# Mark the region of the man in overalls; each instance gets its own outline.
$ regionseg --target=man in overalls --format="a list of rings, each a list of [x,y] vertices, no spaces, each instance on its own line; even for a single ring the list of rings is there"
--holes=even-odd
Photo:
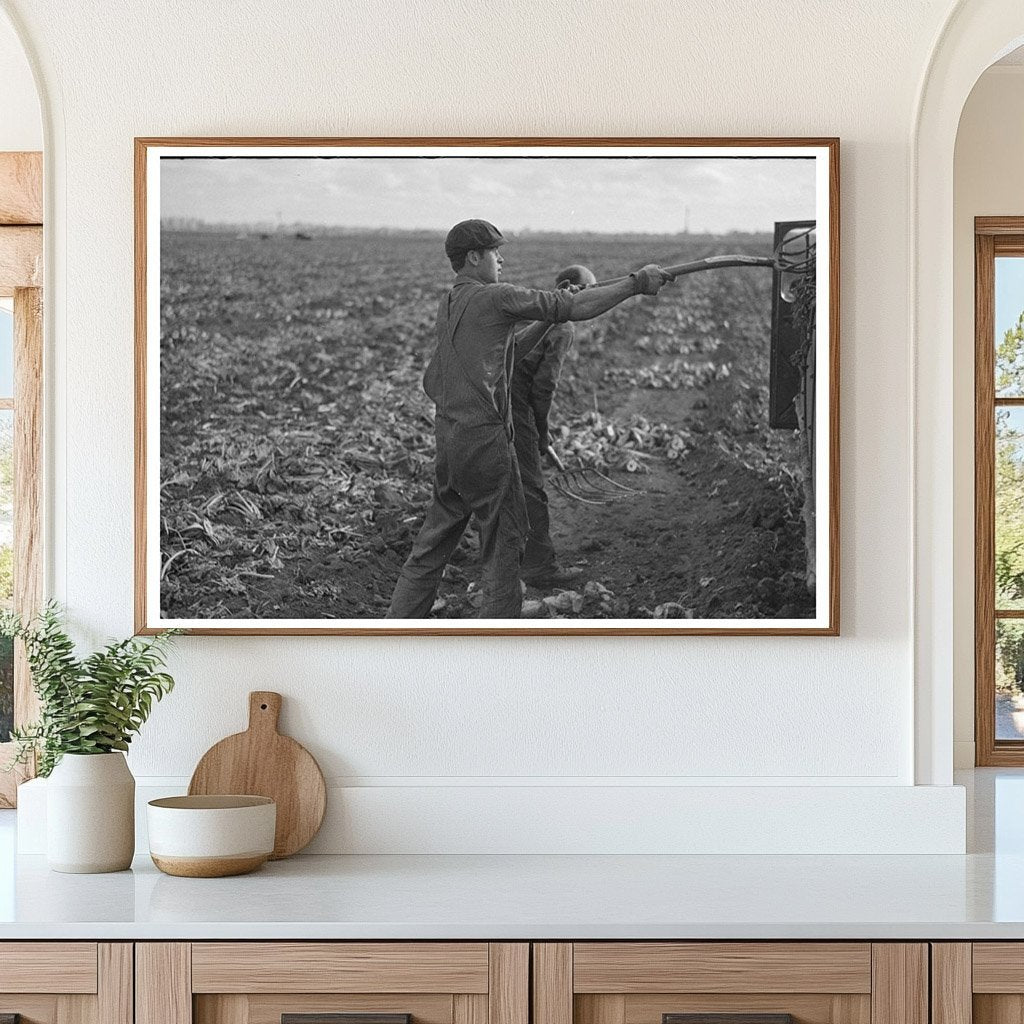
[[[575,332],[573,323],[551,324],[533,322],[516,329],[513,376],[511,381],[514,442],[526,503],[530,528],[520,572],[521,579],[529,585],[541,588],[572,585],[581,574],[581,569],[559,567],[550,531],[550,521],[542,461],[551,448],[549,432],[549,414],[564,362],[574,342]],[[556,289],[582,289],[596,285],[596,276],[586,267],[574,264],[558,272],[555,279]]]
[[[507,241],[493,224],[477,219],[457,223],[446,236],[445,251],[457,275],[453,287],[438,305],[437,348],[425,372],[424,390],[435,403],[436,457],[432,499],[422,526],[393,592],[387,618],[427,618],[445,567],[473,516],[477,519],[480,542],[482,604],[477,615],[485,619],[518,619],[522,601],[519,569],[530,527],[515,453],[509,385],[513,355],[513,330],[517,322],[532,320],[556,323],[591,319],[636,294],[655,294],[669,278],[658,266],[649,265],[618,282],[576,293],[568,289],[542,292],[499,282],[503,260],[498,248]]]

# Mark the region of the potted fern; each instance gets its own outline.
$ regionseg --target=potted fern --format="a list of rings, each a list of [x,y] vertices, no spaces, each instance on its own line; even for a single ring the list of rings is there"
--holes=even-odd
[[[173,678],[162,670],[173,630],[154,637],[114,641],[81,659],[77,656],[56,604],[50,602],[37,618],[25,624],[13,611],[0,612],[0,635],[23,641],[33,685],[41,706],[38,721],[12,732],[17,752],[12,766],[36,756],[37,774],[47,778],[47,858],[51,869],[67,872],[106,872],[129,868],[134,852],[134,780],[123,756],[132,738],[150,715],[153,704],[173,689]]]

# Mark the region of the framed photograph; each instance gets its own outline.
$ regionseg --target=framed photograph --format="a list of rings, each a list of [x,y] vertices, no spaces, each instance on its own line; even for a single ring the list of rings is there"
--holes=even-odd
[[[136,626],[142,634],[174,626],[198,633],[484,634],[839,634],[838,286],[839,272],[839,144],[837,139],[430,139],[144,138],[136,140]]]

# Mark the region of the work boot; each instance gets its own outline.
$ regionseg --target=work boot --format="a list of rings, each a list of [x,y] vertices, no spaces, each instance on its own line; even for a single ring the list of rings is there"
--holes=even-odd
[[[555,587],[568,588],[577,582],[583,574],[583,569],[579,567],[562,567],[555,564],[545,568],[523,573],[522,580],[529,586],[540,589],[557,588]]]

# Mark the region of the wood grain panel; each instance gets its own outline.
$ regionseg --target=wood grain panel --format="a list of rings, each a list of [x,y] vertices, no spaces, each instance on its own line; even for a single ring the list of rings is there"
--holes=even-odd
[[[583,994],[574,996],[574,1008],[575,1024],[624,1024],[625,1018],[625,996],[612,994],[604,995]]]
[[[928,947],[923,943],[874,943],[872,947],[872,1024],[929,1024],[929,972]]]
[[[574,947],[574,990],[579,993],[716,992],[792,992],[863,993],[871,992],[871,951],[868,943],[630,943],[577,943]]]
[[[242,994],[196,996],[193,1000],[193,1024],[246,1024],[251,1018],[250,996]],[[280,1016],[283,1011],[279,1002],[275,1007],[268,1009],[274,1024],[280,1024]]]
[[[292,994],[196,996],[196,1024],[279,1024],[283,1013],[319,1014],[336,1013],[411,1013],[415,1024],[452,1024],[453,1012],[453,997],[446,994],[375,993],[371,994],[318,994],[304,995]],[[218,1003],[233,1000],[243,1001],[247,1012],[237,1020],[217,1019],[202,1008],[209,1007],[214,1011]],[[464,996],[468,999],[483,999],[486,1014],[486,996]],[[485,1018],[479,1024],[488,1024]]]
[[[1021,235],[1024,228],[1024,219],[1018,216],[977,216],[975,220],[975,233],[980,234],[997,236],[1002,235]]]
[[[835,996],[827,994],[785,993],[779,994],[739,994],[665,993],[626,996],[624,1024],[660,1024],[664,1013],[756,1013],[791,1014],[798,1024],[870,1024],[870,995]]]
[[[980,942],[973,944],[973,981],[972,985],[974,993],[1024,993],[1024,943],[1014,942]]]
[[[134,1024],[134,951],[131,943],[100,943],[97,948],[98,971],[97,1018],[100,1024]]]
[[[972,951],[970,943],[933,943],[931,949],[931,1024],[972,1024]]]
[[[373,992],[484,993],[488,991],[488,951],[486,943],[221,943],[195,943],[192,947],[192,982],[194,993],[260,992]]]
[[[136,139],[134,154],[134,227],[135,261],[134,297],[135,375],[134,404],[134,489],[135,633],[159,632],[148,628],[146,613],[147,568],[146,561],[147,529],[146,498],[147,427],[146,422],[147,390],[147,319],[146,148]],[[154,395],[152,399],[157,402],[160,396]]]
[[[829,140],[829,312],[829,404],[828,413],[829,435],[829,521],[828,526],[829,544],[829,627],[822,635],[840,635],[840,505],[841,495],[840,472],[840,286],[841,279],[840,270],[840,162],[839,139]]]
[[[320,828],[326,810],[326,784],[320,768],[313,756],[296,740],[280,733],[278,727],[284,698],[279,692],[257,690],[249,693],[248,728],[219,740],[202,757],[194,770],[188,788],[188,795],[245,794],[270,797],[276,805],[275,841],[271,861],[295,855],[310,843]]]
[[[1018,233],[1013,235],[997,235],[993,237],[993,249],[996,256],[1008,255],[1013,256],[1024,256],[1024,234]],[[1018,218],[1018,232],[1024,231],[1024,218]]]
[[[98,1024],[97,1017],[97,1000],[95,996],[72,995],[59,995],[56,1002],[56,1024]]]
[[[529,943],[490,943],[489,949],[488,1024],[529,1024],[530,972]]]
[[[841,994],[833,997],[832,1018],[834,1024],[871,1024],[871,997],[866,995]]]
[[[0,808],[15,808],[17,799],[17,787],[24,781],[34,776],[34,759],[30,755],[29,764],[19,764],[9,771],[0,771]],[[17,754],[17,744],[11,743],[0,743],[0,765],[6,765],[11,764]],[[16,703],[15,708],[15,715],[17,720],[18,707]]]
[[[975,241],[975,671],[975,719],[976,765],[991,765],[995,749],[995,733],[994,506],[994,283],[993,242],[991,235],[977,235]]]
[[[573,1024],[573,951],[571,943],[534,943],[533,948],[533,1024]]]
[[[35,288],[43,286],[43,236],[41,227],[0,226],[0,297],[12,297],[16,289],[25,287]]]
[[[1008,994],[976,994],[973,998],[973,1004],[972,1008],[974,1024],[1024,1024],[1024,996]]]
[[[20,152],[11,151],[0,153],[0,225],[41,225],[43,221],[43,161],[41,152],[24,151]]]
[[[36,288],[14,289],[14,400],[0,398],[0,407],[12,408],[18,401],[18,413],[14,421],[14,607],[24,619],[32,618],[41,607],[43,566],[42,534],[42,292]],[[38,718],[39,708],[22,642],[17,641],[15,648],[14,693],[14,723],[22,727]],[[35,775],[35,757],[31,756],[9,772],[0,772],[0,807],[15,807],[18,784]],[[0,764],[10,764],[18,753],[15,744],[0,744]]]
[[[13,993],[30,993],[95,994],[97,990],[97,944],[88,942],[3,942],[0,960],[0,992]]]
[[[0,993],[0,1016],[20,1014],[21,1024],[56,1024],[58,1013],[57,1002],[60,997],[52,994],[16,994]]]
[[[191,955],[191,946],[187,943],[154,943],[145,942],[136,944],[135,951],[136,972],[135,977],[135,1024],[192,1024]]]
[[[452,1006],[452,1014],[453,1024],[488,1024],[488,997],[484,994],[460,994],[453,995]]]
[[[37,288],[18,288],[14,295],[14,398],[17,411],[14,420],[14,607],[24,621],[32,618],[41,610],[43,587],[42,510],[42,389],[43,359],[43,318],[42,291]],[[22,725],[37,720],[39,713],[39,702],[31,683],[31,677],[23,643],[16,644],[15,681],[15,724]]]

